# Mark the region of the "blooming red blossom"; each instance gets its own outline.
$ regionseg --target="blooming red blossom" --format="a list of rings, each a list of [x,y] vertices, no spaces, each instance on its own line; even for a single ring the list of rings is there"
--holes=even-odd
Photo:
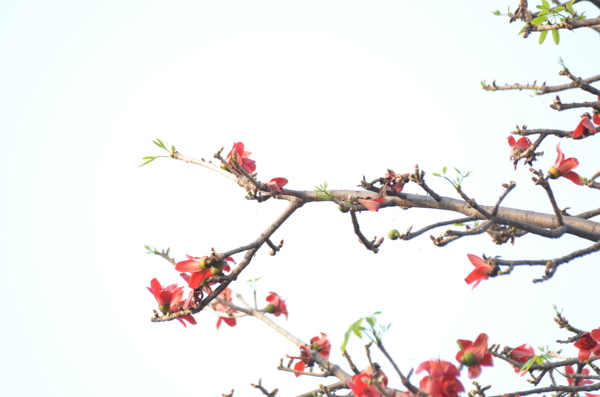
[[[592,353],[598,356],[600,355],[600,345],[597,341],[596,338],[600,339],[600,329],[597,329],[591,332],[595,333],[585,332],[573,345],[579,349],[578,355],[578,359],[583,362],[587,360]]]
[[[472,254],[467,254],[470,261],[476,268],[464,279],[467,284],[475,283],[472,289],[473,289],[479,284],[481,280],[489,279],[489,273],[492,269],[492,267],[479,257]]]
[[[284,314],[287,320],[288,315],[287,308],[284,300],[280,298],[278,294],[274,292],[270,292],[269,296],[265,299],[269,302],[265,309],[266,312],[273,314],[277,317],[282,314]]]
[[[181,301],[176,303],[171,306],[171,310],[173,313],[180,312],[180,306],[182,310],[188,309],[190,305],[194,295],[194,291],[193,290],[189,292],[188,297],[185,301]],[[191,315],[184,315],[186,316],[177,317],[177,319],[185,328],[186,326],[185,321],[193,325],[197,324],[195,318]]]
[[[510,352],[510,356],[512,359],[521,363],[526,363],[530,359],[535,356],[535,351],[531,346],[527,347],[526,344],[524,344],[515,348]],[[520,372],[522,368],[518,367],[515,367],[515,372]],[[521,374],[524,375],[525,373]]]
[[[228,164],[233,165],[232,159],[235,155],[236,162],[244,168],[248,173],[252,173],[256,170],[256,166],[255,161],[250,159],[249,157],[252,153],[244,150],[244,144],[241,142],[234,143],[231,150],[225,159]],[[222,164],[222,168],[225,168]]]
[[[230,271],[231,268],[227,262],[235,262],[230,256],[219,262],[212,257],[205,256],[203,257],[193,257],[186,254],[187,260],[178,262],[175,267],[177,271],[191,273],[191,277],[183,274],[181,275],[187,281],[190,288],[195,289],[202,285],[206,279],[214,275],[220,274],[224,271]]]
[[[553,179],[559,178],[561,176],[566,178],[578,185],[583,185],[580,176],[576,173],[571,171],[579,166],[579,161],[575,158],[571,158],[565,159],[564,153],[560,150],[560,142],[556,147],[558,154],[557,159],[553,167],[548,170],[548,178]]]
[[[285,178],[277,177],[266,183],[263,184],[267,186],[267,187],[277,193],[282,194],[285,192],[283,188],[288,182],[289,181]]]
[[[585,113],[581,116],[581,120],[576,128],[572,133],[573,139],[581,139],[589,136],[597,132],[595,127],[591,120],[592,118],[589,113]],[[596,121],[598,115],[594,114],[594,120]]]
[[[159,305],[159,309],[164,313],[168,313],[171,309],[171,305],[176,302],[180,301],[183,295],[183,286],[179,287],[175,284],[164,287],[160,284],[156,278],[151,280],[151,287],[147,287],[149,291],[153,294]]]
[[[301,353],[299,357],[294,357],[286,355],[288,358],[301,360],[294,365],[294,369],[298,371],[304,371],[306,367],[312,367],[315,363],[313,354],[311,350],[316,350],[323,358],[328,359],[330,354],[331,346],[325,333],[321,333],[321,337],[316,336],[310,339],[310,346],[300,346]],[[294,375],[297,377],[301,375],[297,373]]]
[[[351,380],[347,382],[348,387],[351,389],[355,397],[380,397],[381,393],[374,382],[380,382],[380,386],[384,389],[387,387],[388,379],[381,369],[378,369],[377,381],[373,377],[373,371],[371,367],[368,368],[353,376]]]
[[[458,393],[463,392],[464,388],[461,382],[457,379],[460,374],[457,368],[452,363],[437,359],[439,360],[431,360],[421,363],[417,369],[416,374],[426,369],[429,374],[420,381],[419,389],[424,392],[434,397],[458,397]]]
[[[236,310],[232,309],[225,305],[219,302],[214,305],[214,310],[218,312],[222,312],[228,315],[237,312]],[[231,327],[235,326],[237,322],[236,318],[230,317],[223,317],[219,316],[216,326],[218,330],[222,322],[224,322]],[[226,288],[218,297],[228,302],[232,302],[231,292],[230,288]]]
[[[589,384],[593,384],[594,382],[588,379],[584,379],[578,378],[579,380],[578,385],[581,386]],[[568,374],[575,374],[573,367],[569,365],[570,366],[565,366],[565,372]],[[569,385],[573,385],[575,381],[576,378],[567,378],[568,382]],[[581,372],[582,375],[587,375],[590,373],[589,369],[583,369]]]
[[[472,379],[478,377],[482,371],[481,366],[493,366],[492,354],[487,353],[487,345],[488,337],[486,333],[481,333],[474,342],[466,340],[457,340],[460,350],[456,356],[457,361],[468,366],[468,376]]]
[[[535,352],[533,348],[531,346],[527,347],[527,346],[528,345],[524,344],[522,345],[517,347],[513,349],[510,353],[510,357],[514,360],[523,363],[527,362],[529,359],[535,356]]]
[[[517,141],[512,135],[507,138],[510,148],[511,146],[510,153],[510,160],[514,160],[514,168],[517,169],[518,155],[522,154],[531,144],[531,141],[526,137],[522,137]]]
[[[369,211],[378,212],[379,209],[381,204],[386,200],[384,199],[372,199],[368,198],[366,199],[358,199],[357,201],[368,209]]]

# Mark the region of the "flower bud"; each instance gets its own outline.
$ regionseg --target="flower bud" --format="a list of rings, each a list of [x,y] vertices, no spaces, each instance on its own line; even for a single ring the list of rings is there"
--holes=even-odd
[[[468,366],[472,366],[476,364],[477,364],[477,360],[476,356],[472,353],[468,352],[470,353],[464,353],[461,358],[460,361],[462,363]]]
[[[208,260],[208,257],[204,257],[200,259],[199,264],[199,265],[201,269],[205,269],[209,267],[210,267],[210,260]]]
[[[214,275],[219,275],[223,273],[221,268],[213,267],[209,270],[211,270],[211,274]]]
[[[388,233],[388,237],[392,240],[397,240],[400,234],[398,230],[397,229],[393,229]]]
[[[269,303],[265,308],[265,310],[267,313],[271,313],[271,314],[275,313],[275,306],[273,304]]]
[[[340,205],[338,207],[339,211],[343,213],[346,213],[350,210],[346,208],[345,208]]]

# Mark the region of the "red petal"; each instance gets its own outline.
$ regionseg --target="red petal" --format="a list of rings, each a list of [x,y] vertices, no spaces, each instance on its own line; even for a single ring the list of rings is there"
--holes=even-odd
[[[595,124],[600,125],[600,114],[594,114],[592,117],[592,119]]]
[[[579,161],[575,158],[568,158],[562,162],[558,168],[561,174],[563,176],[562,174],[569,173],[567,172],[571,171],[579,166]]]
[[[474,366],[470,366],[468,370],[468,375],[470,379],[476,378],[480,375],[482,370],[480,365],[472,365]]]
[[[591,333],[592,338],[598,342],[600,342],[600,329],[595,329],[589,332]]]
[[[582,134],[584,130],[584,126],[583,125],[581,121],[573,132],[572,135],[573,138],[579,138]]]
[[[192,273],[194,272],[198,272],[202,270],[199,265],[199,262],[196,260],[184,260],[186,261],[181,261],[176,264],[175,268],[177,271],[184,272],[188,272]]]
[[[468,258],[473,265],[477,268],[484,267],[491,269],[491,266],[486,263],[483,259],[477,256],[472,254],[467,254]]]
[[[356,200],[370,211],[377,212],[379,212],[378,211],[380,207],[380,203],[374,200],[360,199]]]
[[[485,358],[485,353],[487,349],[487,345],[488,337],[486,333],[481,333],[477,338],[470,348],[466,348],[463,350],[473,353],[476,357],[478,363]]]
[[[151,279],[151,292],[153,292],[153,294],[156,294],[162,290],[162,286],[155,277],[152,281]]]
[[[559,168],[564,159],[564,155],[560,147],[560,143],[558,143],[556,147],[558,154],[557,159],[554,165],[554,168]]]
[[[531,145],[531,141],[527,137],[523,137],[519,139],[516,144],[520,149],[525,150]]]
[[[581,123],[585,128],[589,129],[592,134],[596,133],[596,130],[594,125],[590,120],[588,117],[583,117]]]
[[[574,183],[580,186],[584,185],[583,184],[579,175],[576,173],[572,171],[570,171],[566,173],[561,173],[561,176],[572,181]]]
[[[294,369],[298,371],[304,371],[305,369],[305,363],[302,361],[300,361],[294,365]],[[298,377],[301,375],[296,373],[295,376]]]
[[[515,139],[512,135],[507,138],[509,146],[514,147],[516,147],[516,141]]]
[[[489,268],[480,267],[473,270],[465,279],[466,284],[470,284],[474,282],[490,278],[488,274]],[[477,284],[473,287],[474,288]]]
[[[591,353],[591,351],[587,349],[584,349],[580,348],[578,354],[578,359],[583,362],[588,359]]]

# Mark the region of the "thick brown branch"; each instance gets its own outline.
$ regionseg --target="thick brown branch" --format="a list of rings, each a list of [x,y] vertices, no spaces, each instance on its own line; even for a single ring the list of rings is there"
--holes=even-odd
[[[531,31],[539,31],[537,32],[546,31],[564,29],[571,30],[586,27],[592,27],[600,25],[600,18],[592,18],[588,19],[584,19],[580,20],[568,19],[564,22],[556,24],[540,25],[529,25]]]

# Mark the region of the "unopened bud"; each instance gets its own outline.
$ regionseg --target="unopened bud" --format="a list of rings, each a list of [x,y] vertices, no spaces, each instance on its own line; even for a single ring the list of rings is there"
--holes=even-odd
[[[502,185],[503,188],[507,189],[509,186],[508,184],[504,183]]]
[[[468,352],[470,353],[464,353],[461,358],[460,361],[462,363],[468,366],[472,366],[476,364],[477,364],[477,360],[476,356],[472,353]]]
[[[384,237],[382,237],[377,241],[376,245],[379,246],[383,243],[384,239]]]
[[[273,250],[269,252],[270,257],[271,256],[275,256],[276,252]]]
[[[538,179],[534,177],[532,177],[532,181],[535,183],[539,182],[538,181]]]
[[[392,240],[397,240],[400,234],[398,230],[396,229],[392,229],[388,234],[388,238],[390,238]]]

